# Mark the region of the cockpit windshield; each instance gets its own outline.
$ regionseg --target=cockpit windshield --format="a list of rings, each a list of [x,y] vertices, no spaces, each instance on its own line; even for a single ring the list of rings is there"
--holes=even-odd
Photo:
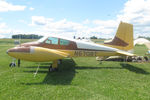
[[[43,42],[49,37],[44,36],[46,37],[43,37],[36,42],[38,42],[42,43]]]
[[[65,45],[66,46],[70,44],[70,41],[65,39],[61,39],[56,37],[50,37],[47,36],[43,37],[37,41],[37,42],[49,44],[58,45]]]

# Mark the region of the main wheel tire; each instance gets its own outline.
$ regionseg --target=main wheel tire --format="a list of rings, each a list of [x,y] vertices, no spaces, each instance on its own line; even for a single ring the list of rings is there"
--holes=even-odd
[[[50,72],[58,71],[58,68],[52,68],[52,64],[51,66],[50,64],[49,71]]]
[[[52,72],[53,71],[52,66],[53,65],[50,65],[49,70],[49,72]]]
[[[58,64],[62,64],[62,59],[59,59],[58,62]]]

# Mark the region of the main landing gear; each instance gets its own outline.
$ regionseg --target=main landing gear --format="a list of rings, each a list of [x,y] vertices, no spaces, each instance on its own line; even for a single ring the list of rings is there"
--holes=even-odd
[[[50,65],[49,69],[49,73],[50,72],[58,71],[58,64],[61,64],[62,62],[62,60],[57,60],[53,61],[54,62]]]

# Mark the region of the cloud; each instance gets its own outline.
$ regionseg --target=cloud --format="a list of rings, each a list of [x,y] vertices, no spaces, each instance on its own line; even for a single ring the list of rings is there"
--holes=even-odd
[[[117,20],[120,20],[128,22],[133,24],[134,26],[134,31],[136,32],[134,32],[137,36],[137,34],[139,35],[143,35],[150,36],[150,12],[149,14],[150,10],[150,0],[130,0],[126,2],[124,6],[124,9],[123,9],[121,14],[117,15]]]
[[[28,9],[32,11],[36,8],[31,7]]]
[[[27,24],[27,22],[26,21],[21,19],[22,20],[18,20],[18,22],[25,24]]]
[[[115,34],[120,21],[122,21],[130,23],[134,25],[134,32],[136,37],[140,35],[149,36],[150,36],[150,0],[128,0],[124,5],[123,9],[116,15],[116,19],[104,20],[99,19],[97,20],[92,20],[86,19],[81,22],[77,22],[69,21],[66,19],[54,20],[54,18],[49,18],[42,16],[32,16],[31,18],[31,22],[29,25],[29,27],[31,27],[35,29],[31,32],[26,32],[29,33],[34,33],[42,35],[49,35],[52,33],[53,33],[66,36],[72,36],[74,35],[84,37],[82,36],[86,37],[95,36],[104,38],[112,38]],[[0,25],[2,27],[6,26],[6,24],[2,23]],[[35,9],[31,7],[28,9],[33,10]],[[19,22],[24,22],[24,20],[20,20]],[[24,32],[22,31],[22,33],[26,33]],[[6,3],[8,4],[7,1]],[[1,2],[0,4],[1,6]],[[11,3],[10,5],[12,5]],[[26,24],[25,22],[24,24]]]
[[[8,36],[10,32],[10,28],[9,30],[6,24],[7,23],[2,22],[4,23],[0,23],[0,38],[3,38],[8,37]]]
[[[32,23],[28,25],[35,26],[41,26],[43,29],[48,31],[49,30],[53,31],[54,32],[59,31],[57,32],[61,32],[62,30],[62,32],[69,31],[69,32],[73,30],[77,30],[76,29],[81,27],[82,26],[78,23],[70,22],[65,19],[60,20],[58,21],[54,21],[54,19],[52,18],[46,18],[43,16],[32,16],[31,20],[32,18]]]
[[[37,25],[45,25],[50,22],[54,20],[51,18],[46,18],[43,16],[32,16],[32,23],[28,25],[34,26]]]
[[[99,37],[101,36],[102,37],[106,36],[106,34],[112,34],[110,33],[114,32],[114,28],[119,24],[112,20],[107,21],[97,20],[91,21],[87,19],[82,23],[78,23],[70,21],[68,21],[65,19],[60,20],[56,21],[54,19],[50,18],[46,18],[43,16],[32,16],[32,23],[30,24],[29,25],[33,27],[37,27],[37,31],[41,31],[41,30],[46,33],[51,33],[60,34],[64,34],[77,35],[83,37],[89,37],[95,35]],[[109,39],[111,35],[110,35],[105,38],[109,37]],[[90,22],[91,26],[88,25]]]
[[[6,23],[0,23],[0,29],[5,28],[6,27]]]
[[[0,17],[0,22],[3,18]]]
[[[123,11],[122,9],[122,14],[117,16],[119,20],[123,20],[129,22],[139,23],[143,22],[144,23],[150,20],[147,18],[150,17],[150,12],[149,14],[150,8],[150,0],[130,0],[126,2]],[[145,20],[142,20],[143,19]]]
[[[54,19],[50,18],[46,18],[43,16],[32,16],[32,23],[30,25],[34,26],[38,26],[42,28],[43,30],[47,31],[56,32],[54,33],[61,32],[72,32],[82,27],[82,25],[81,24],[69,21],[68,21],[65,19],[60,20],[58,21],[54,21]]]
[[[1,35],[0,33],[0,38],[5,38],[5,35]]]
[[[2,22],[4,23],[0,23],[0,38],[10,38],[12,35],[18,33],[16,34],[21,33],[25,33],[23,31],[16,29],[12,29],[8,27],[6,23]]]
[[[21,11],[25,9],[26,7],[27,6],[18,5],[14,5],[3,0],[0,0],[0,12],[4,12],[13,11]]]
[[[83,20],[83,24],[90,24],[90,22],[87,18],[84,22]]]
[[[95,20],[94,19],[93,24],[98,25],[100,25],[104,27],[114,27],[118,25],[118,22],[114,20]]]

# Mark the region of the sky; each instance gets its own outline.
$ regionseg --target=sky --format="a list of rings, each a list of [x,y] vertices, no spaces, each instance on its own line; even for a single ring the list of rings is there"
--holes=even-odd
[[[96,36],[100,38],[113,38],[116,32],[118,26],[120,22],[121,21],[130,23],[134,25],[134,36],[135,38],[139,36],[150,36],[150,0],[0,0],[0,38],[10,38],[12,35],[17,34],[35,34],[47,36],[47,35],[56,34],[68,37],[74,37],[72,36],[81,37],[87,37]]]

